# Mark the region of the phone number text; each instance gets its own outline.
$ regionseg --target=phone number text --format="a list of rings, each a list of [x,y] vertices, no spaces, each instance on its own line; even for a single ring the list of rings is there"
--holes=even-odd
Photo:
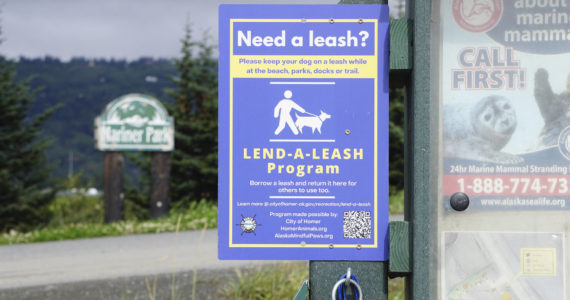
[[[519,195],[523,196],[532,195],[548,196],[550,195],[555,196],[570,195],[570,176],[561,175],[555,176],[542,175],[534,176],[504,176],[498,175],[472,176],[444,175],[444,194],[450,195],[456,192],[463,192],[469,195]]]

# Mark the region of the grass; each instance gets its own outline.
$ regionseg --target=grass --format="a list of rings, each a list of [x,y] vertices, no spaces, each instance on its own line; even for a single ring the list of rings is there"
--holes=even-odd
[[[392,279],[388,279],[388,299],[391,300],[405,300],[405,282],[404,278],[396,278]]]
[[[54,217],[46,227],[28,232],[19,232],[14,230],[3,233],[0,237],[0,245],[52,241],[145,233],[176,232],[186,230],[195,230],[217,227],[217,206],[215,202],[205,201],[196,202],[186,209],[172,209],[168,215],[159,219],[141,221],[136,218],[136,211],[127,200],[125,204],[126,221],[107,224],[103,224],[103,205],[100,197],[80,195],[59,196],[49,208]],[[236,279],[228,283],[224,293],[226,299],[246,300],[279,299],[292,299],[304,280],[309,278],[308,263],[294,263],[287,262],[274,266],[243,270],[235,269]],[[388,284],[389,300],[404,300],[404,279],[390,279]],[[389,210],[391,214],[403,214],[403,201],[404,193],[401,191],[389,196]],[[155,283],[146,282],[149,297],[156,294]],[[193,299],[196,291],[191,290]],[[196,275],[194,274],[194,288]]]
[[[225,299],[248,300],[281,299],[292,299],[304,280],[309,278],[309,267],[308,262],[298,263],[285,262],[271,267],[260,267],[244,271],[236,269],[236,280],[229,283],[225,291]],[[388,300],[404,300],[404,281],[401,277],[388,280]]]
[[[292,299],[304,280],[309,278],[308,263],[289,263],[287,262],[271,268],[264,268],[260,267],[253,270],[244,271],[236,270],[237,279],[229,284],[229,286],[225,291],[225,296],[229,299],[248,300],[277,299]],[[405,300],[405,282],[403,278],[388,279],[388,300]],[[402,214],[404,209],[404,190],[392,194],[389,198],[389,210],[390,214]]]
[[[101,198],[97,196],[87,196],[78,194],[69,196],[60,196],[50,205],[49,210],[53,214],[53,218],[46,227],[26,232],[14,230],[0,234],[0,245],[76,239],[146,233],[174,232],[180,219],[180,230],[195,230],[205,228],[217,228],[217,206],[215,202],[204,200],[192,203],[188,209],[173,209],[166,217],[152,220],[137,220],[135,210],[129,202],[125,201],[126,221],[107,224],[103,224],[103,206]],[[404,193],[401,191],[389,196],[389,210],[391,214],[403,214],[403,201]]]
[[[404,210],[404,191],[400,190],[389,196],[389,213],[392,214],[403,214]]]
[[[296,263],[284,262],[275,267],[258,267],[258,268],[244,271],[239,269],[235,270],[237,276],[235,281],[229,283],[228,287],[225,291],[225,296],[228,299],[242,300],[283,299],[292,299],[304,280],[309,278],[309,271],[308,262],[302,263]]]
[[[132,218],[119,222],[106,224],[102,223],[102,207],[98,198],[81,196],[70,200],[70,197],[59,197],[52,205],[51,209],[54,217],[48,226],[33,231],[21,232],[14,230],[3,233],[0,237],[0,245],[76,239],[147,233],[175,232],[179,223],[179,230],[193,230],[205,228],[217,228],[217,207],[215,203],[204,201],[194,203],[187,209],[174,209],[165,217],[158,219],[141,221]],[[77,204],[82,200],[84,204]]]

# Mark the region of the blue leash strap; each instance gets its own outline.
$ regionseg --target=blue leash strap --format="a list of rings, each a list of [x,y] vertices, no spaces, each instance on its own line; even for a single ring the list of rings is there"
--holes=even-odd
[[[339,300],[353,300],[351,299],[347,299],[346,294],[345,288],[345,284],[344,283],[339,286],[339,287],[337,291],[337,295]],[[360,295],[358,293],[356,286],[351,285],[354,297],[353,299],[355,300],[359,300],[360,299]],[[358,283],[358,280],[355,275],[351,274],[351,279]],[[346,278],[347,274],[345,272],[340,278],[341,280]]]

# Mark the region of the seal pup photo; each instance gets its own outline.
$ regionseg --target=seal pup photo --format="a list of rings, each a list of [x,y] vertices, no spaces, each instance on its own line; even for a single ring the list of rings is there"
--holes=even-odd
[[[516,164],[524,161],[521,157],[500,151],[509,141],[517,126],[517,120],[515,111],[511,103],[507,98],[496,95],[490,95],[476,102],[465,102],[443,105],[443,143],[444,156],[463,159],[504,164]]]

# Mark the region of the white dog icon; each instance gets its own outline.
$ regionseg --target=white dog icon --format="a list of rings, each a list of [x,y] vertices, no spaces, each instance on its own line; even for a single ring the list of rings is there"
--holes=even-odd
[[[295,125],[299,130],[302,134],[302,129],[306,126],[312,128],[312,133],[314,133],[316,128],[319,133],[321,133],[321,127],[324,121],[331,118],[331,115],[330,115],[326,113],[321,110],[319,115],[318,116],[307,112],[304,112],[313,116],[300,116],[296,113],[295,112],[296,118]]]

